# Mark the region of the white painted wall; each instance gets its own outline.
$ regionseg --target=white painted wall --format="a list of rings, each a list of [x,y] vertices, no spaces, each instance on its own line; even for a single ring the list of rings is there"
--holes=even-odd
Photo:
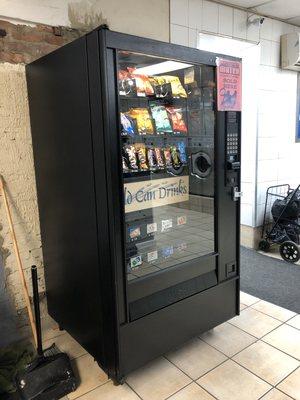
[[[257,104],[257,128],[254,134],[243,128],[242,137],[243,142],[248,144],[242,148],[243,163],[242,168],[242,189],[245,193],[242,202],[242,223],[251,226],[258,226],[262,223],[263,207],[265,199],[265,191],[268,186],[284,183],[289,183],[294,186],[300,183],[300,170],[299,166],[300,154],[300,143],[295,143],[296,99],[297,91],[297,73],[290,71],[283,71],[279,68],[280,54],[280,35],[287,33],[300,30],[299,28],[267,17],[261,27],[247,24],[247,12],[205,0],[170,0],[171,42],[197,48],[197,39],[199,32],[204,32],[259,43],[261,47],[261,54],[258,83]],[[255,164],[248,158],[251,153],[251,160],[255,154]],[[255,191],[252,197],[253,186]],[[254,124],[252,130],[256,129]],[[255,141],[252,136],[256,137]]]

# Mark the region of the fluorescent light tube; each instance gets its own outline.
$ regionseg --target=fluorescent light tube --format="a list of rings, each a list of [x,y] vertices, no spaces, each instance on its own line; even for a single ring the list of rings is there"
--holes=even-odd
[[[167,61],[163,62],[144,67],[138,68],[132,73],[134,74],[149,75],[155,75],[182,69],[189,67],[193,66],[192,65],[174,61]]]

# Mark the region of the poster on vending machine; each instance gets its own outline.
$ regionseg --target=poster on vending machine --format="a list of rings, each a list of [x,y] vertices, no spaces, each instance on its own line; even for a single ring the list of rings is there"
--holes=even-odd
[[[217,58],[216,62],[217,66],[217,103],[218,111],[241,111],[242,103],[242,64],[240,61]]]

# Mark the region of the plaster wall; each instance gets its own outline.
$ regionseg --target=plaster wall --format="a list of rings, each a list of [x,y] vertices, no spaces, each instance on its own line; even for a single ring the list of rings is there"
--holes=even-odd
[[[41,269],[42,262],[40,234],[34,175],[32,147],[25,75],[23,65],[13,65],[3,62],[0,66],[0,172],[3,176],[7,185],[7,193],[21,256],[27,278],[29,278],[30,266],[35,263]],[[0,196],[0,246],[0,254],[2,263],[5,267],[4,274],[5,280],[2,284],[13,299],[17,309],[23,308],[23,295],[19,277],[16,266],[15,254],[13,250],[11,237],[9,233],[7,216]],[[43,277],[40,286],[41,291],[44,287]]]

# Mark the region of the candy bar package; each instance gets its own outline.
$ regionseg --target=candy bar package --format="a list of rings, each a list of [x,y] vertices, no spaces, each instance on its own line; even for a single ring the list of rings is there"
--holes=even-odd
[[[138,167],[136,154],[136,150],[134,145],[126,145],[124,149],[126,155],[127,155],[129,163],[129,168],[132,170],[138,170]]]
[[[170,148],[171,152],[172,160],[173,165],[175,168],[180,166],[181,164],[177,148],[175,147],[177,146],[171,146]]]
[[[177,143],[177,148],[179,153],[179,157],[182,164],[186,164],[187,163],[186,146],[184,141],[181,141]]]
[[[165,161],[166,168],[167,167],[172,167],[172,159],[171,152],[169,147],[165,148],[163,150]]]
[[[136,82],[135,80],[127,70],[119,70],[118,74],[118,78],[119,94],[124,96],[132,95],[136,95]]]
[[[151,84],[148,76],[136,73],[136,69],[132,68],[128,68],[128,70],[133,78],[135,78],[137,95],[140,96],[153,96],[154,94],[154,90]]]
[[[132,240],[137,239],[140,235],[141,237],[141,231],[140,227],[130,227],[129,230],[129,235]]]
[[[130,259],[130,266],[132,270],[136,269],[137,268],[141,265],[142,265],[142,256],[140,255],[136,255],[138,256],[132,257]]]
[[[170,83],[172,92],[172,96],[174,97],[187,98],[187,94],[184,88],[181,83],[179,78],[177,76],[165,75],[164,76],[160,76],[159,78],[164,80],[166,83]]]
[[[161,149],[159,147],[155,147],[154,149],[157,163],[157,167],[161,169],[163,169],[165,166],[164,160],[163,158]]]
[[[129,172],[129,168],[127,164],[126,158],[123,156],[122,157],[122,162],[123,172],[125,173]]]
[[[155,122],[156,130],[157,134],[168,132],[166,133],[171,133],[172,129],[168,115],[165,107],[152,104],[153,105],[150,105],[151,112]]]
[[[148,163],[150,170],[155,170],[157,169],[157,165],[155,152],[154,148],[150,147],[148,148],[147,149]]]
[[[153,134],[154,132],[152,121],[149,112],[147,108],[130,108],[129,113],[130,117],[135,119],[136,120],[138,132],[140,135]]]
[[[170,106],[166,107],[166,108],[172,122],[172,125],[174,133],[179,132],[177,133],[182,133],[186,134],[187,133],[187,129],[183,116],[183,109],[178,107]]]
[[[149,168],[147,163],[147,159],[146,148],[144,143],[139,143],[135,145],[135,146],[140,169],[143,170],[148,170]]]
[[[121,134],[124,135],[134,136],[135,134],[134,127],[134,123],[132,119],[129,115],[126,114],[121,112],[120,115],[122,129]]]

